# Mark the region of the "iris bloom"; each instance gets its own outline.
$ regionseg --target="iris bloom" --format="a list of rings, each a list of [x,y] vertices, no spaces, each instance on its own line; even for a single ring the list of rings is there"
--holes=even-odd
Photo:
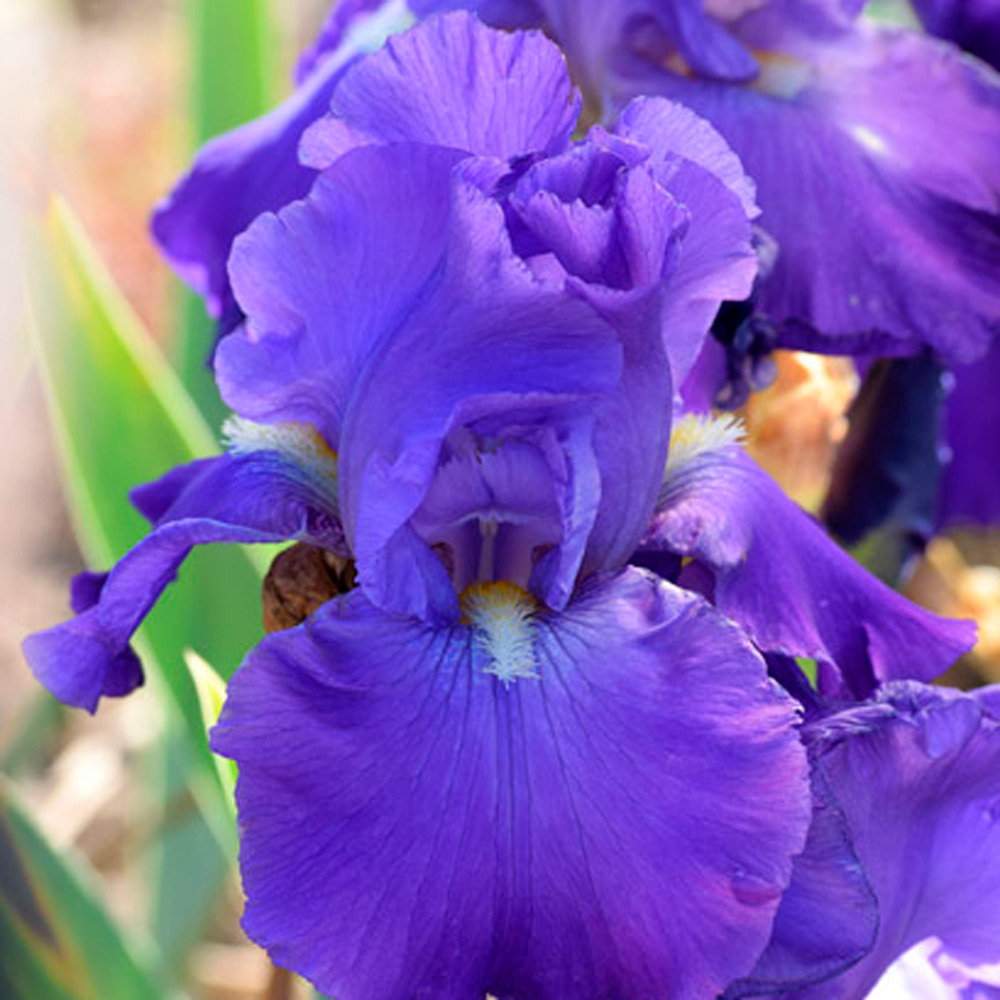
[[[461,14],[430,21],[344,72],[331,110],[303,146],[319,177],[306,198],[257,219],[235,243],[228,274],[244,322],[216,351],[218,383],[233,410],[227,455],[179,468],[133,495],[154,530],[105,577],[86,576],[77,589],[78,618],[28,639],[25,650],[39,678],[62,699],[90,709],[142,681],[129,638],[196,543],[304,540],[356,561],[359,586],[255,647],[234,677],[212,747],[237,762],[247,932],[278,960],[344,1000],[527,998],[534,1000],[706,1000],[717,995],[862,996],[900,951],[931,934],[985,953],[1000,936],[959,935],[940,907],[942,887],[967,876],[972,900],[998,873],[996,698],[938,693],[905,678],[932,678],[972,642],[970,627],[919,611],[863,573],[741,453],[734,425],[684,418],[672,426],[673,388],[693,362],[719,300],[746,296],[754,275],[752,186],[719,136],[685,109],[653,98],[628,105],[615,128],[571,142],[580,105],[557,49],[537,34],[502,35]],[[801,685],[792,656],[819,660],[822,692]],[[932,828],[941,836],[928,856],[899,845]]]
[[[1000,86],[996,77],[948,45],[912,32],[879,28],[858,17],[863,4],[813,0],[705,3],[695,0],[413,0],[418,13],[463,5],[501,27],[544,26],[565,50],[571,66],[609,118],[634,95],[662,95],[680,101],[708,120],[729,142],[758,186],[761,225],[776,243],[777,255],[757,289],[756,310],[774,327],[778,346],[828,353],[900,356],[931,349],[948,363],[968,362],[985,353],[1000,317],[1000,287],[995,277],[1000,260],[1000,159]]]

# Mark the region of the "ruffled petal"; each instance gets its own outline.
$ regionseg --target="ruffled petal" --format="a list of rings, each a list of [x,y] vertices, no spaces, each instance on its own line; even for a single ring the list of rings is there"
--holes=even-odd
[[[251,543],[305,540],[343,553],[343,535],[328,492],[305,477],[302,470],[271,451],[237,458],[226,456],[197,463],[190,469],[177,470],[140,491],[140,509],[160,512],[154,531],[126,554],[108,574],[84,576],[73,585],[73,604],[78,617],[26,638],[23,647],[28,663],[41,683],[63,702],[94,712],[101,697],[125,695],[142,681],[142,670],[128,642],[194,546],[216,542]]]
[[[588,305],[558,286],[538,281],[511,250],[500,206],[459,177],[454,186],[448,251],[433,298],[425,299],[367,369],[344,431],[342,455],[343,509],[362,584],[378,606],[443,622],[457,616],[456,596],[443,568],[420,547],[408,523],[425,498],[448,437],[466,427],[480,438],[496,440],[531,427],[548,427],[557,435],[568,466],[563,500],[564,524],[562,544],[546,560],[537,591],[550,606],[561,607],[569,599],[600,502],[600,472],[593,453],[592,428],[605,400],[616,392],[622,373],[622,349],[613,329]],[[406,409],[384,405],[386,399],[406,399]]]
[[[830,353],[915,354],[928,346],[949,362],[971,361],[987,349],[1000,319],[1000,211],[1000,163],[995,154],[1000,142],[1000,84],[995,76],[940,42],[912,33],[858,29],[834,43],[812,46],[803,61],[775,59],[770,74],[751,89],[676,77],[652,66],[619,81],[621,103],[633,94],[660,94],[680,100],[712,123],[732,146],[758,185],[762,225],[777,241],[780,252],[771,275],[760,286],[759,308],[780,326],[783,346]],[[938,126],[929,131],[925,124],[931,112]]]
[[[896,594],[857,564],[754,463],[735,448],[705,451],[667,473],[655,519],[641,550],[665,551],[693,559],[713,574],[715,606],[745,627],[762,650],[815,659],[821,664],[820,681],[825,690],[863,698],[881,681],[912,678],[931,681],[975,643],[975,626],[969,622],[939,618]]]
[[[561,154],[535,163],[518,179],[508,201],[508,224],[516,251],[527,261],[540,254],[552,254],[567,274],[585,285],[619,292],[654,288],[669,277],[677,265],[678,247],[685,237],[689,219],[685,207],[664,187],[658,184],[650,169],[642,162],[646,152],[638,147],[629,150],[621,143],[606,149],[601,145],[606,136],[598,128],[582,143]]]
[[[239,414],[260,422],[308,422],[317,427],[328,441],[338,443],[345,409],[367,358],[405,319],[425,294],[442,257],[450,203],[450,171],[459,154],[446,150],[415,146],[402,148],[358,150],[322,175],[307,199],[258,220],[236,244],[230,265],[234,288],[249,321],[243,329],[220,344],[215,368],[223,397]]]
[[[664,343],[677,389],[690,372],[703,347],[710,326],[723,300],[741,300],[750,295],[758,263],[751,241],[751,221],[758,213],[752,184],[735,154],[711,126],[682,106],[656,98],[632,100],[621,116],[615,132],[650,149],[654,176],[686,210],[691,220],[682,242],[679,260],[669,280],[661,321]]]
[[[690,220],[686,207],[658,182],[645,161],[649,154],[595,128],[586,141],[566,153],[535,164],[519,180],[504,207],[514,249],[532,269],[586,301],[616,331],[622,344],[624,363],[620,384],[603,400],[595,427],[594,449],[601,471],[601,503],[589,541],[584,572],[621,564],[628,558],[645,526],[654,502],[668,442],[672,378],[671,363],[660,341],[661,317],[671,299],[671,278],[683,253]]]
[[[345,76],[331,103],[331,115],[312,127],[302,143],[302,159],[314,167],[325,168],[350,149],[360,145],[400,142],[426,143],[504,159],[536,152],[551,153],[565,148],[580,113],[580,99],[572,87],[562,55],[555,45],[537,33],[508,34],[492,31],[468,13],[460,12],[433,18],[399,37],[390,39],[381,51],[359,63]]]
[[[241,865],[248,899],[244,927],[280,964],[307,975],[323,992],[349,1000],[400,1000],[416,996],[478,1000],[488,991],[500,997],[705,1000],[750,967],[764,944],[808,821],[806,769],[788,701],[766,679],[762,664],[740,633],[700,600],[633,570],[595,586],[563,615],[540,615],[527,622],[537,675],[506,683],[487,671],[489,652],[469,625],[440,630],[380,613],[358,592],[324,607],[302,627],[266,638],[237,673],[211,744],[239,764],[238,802],[243,838]]]
[[[806,734],[850,822],[855,847],[880,903],[879,935],[873,951],[845,975],[802,996],[812,1000],[863,1000],[889,965],[915,945],[932,937],[968,966],[1000,962],[1000,758],[1000,723],[982,696],[900,682],[887,686],[868,704],[844,711],[806,727]]]
[[[876,898],[854,850],[846,818],[822,772],[813,771],[813,816],[805,848],[794,860],[791,883],[783,895],[775,920],[770,943],[750,975],[727,988],[724,1000],[756,996],[783,996],[787,991],[822,982],[847,970],[872,949],[880,922]]]

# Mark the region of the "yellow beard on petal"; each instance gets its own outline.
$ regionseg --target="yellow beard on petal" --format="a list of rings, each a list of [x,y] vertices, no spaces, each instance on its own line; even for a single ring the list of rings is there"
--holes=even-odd
[[[688,414],[676,420],[672,428],[669,446],[666,475],[673,473],[700,455],[740,445],[745,437],[744,427],[739,418],[729,415],[716,416],[695,414]]]
[[[257,452],[275,452],[316,479],[330,484],[335,491],[337,483],[337,454],[330,448],[317,430],[311,424],[290,422],[273,424],[260,424],[235,416],[228,418],[223,426],[223,441],[232,455],[245,455]]]
[[[508,687],[512,681],[521,678],[538,678],[537,661],[534,647],[536,602],[528,592],[510,582],[502,580],[493,582],[479,582],[467,588],[460,597],[463,623],[475,629],[475,644],[490,661],[484,672],[494,675]]]

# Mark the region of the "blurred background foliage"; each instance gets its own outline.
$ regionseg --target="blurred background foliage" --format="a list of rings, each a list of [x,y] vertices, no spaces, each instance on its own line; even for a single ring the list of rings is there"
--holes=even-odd
[[[127,503],[127,490],[181,462],[215,452],[223,411],[203,362],[213,333],[199,302],[172,278],[157,257],[146,230],[149,212],[206,138],[261,113],[289,91],[292,62],[326,13],[320,0],[1,0],[0,28],[0,298],[5,316],[0,341],[0,894],[0,999],[5,1000],[211,1000],[310,997],[306,985],[274,967],[241,936],[230,771],[211,759],[205,738],[230,674],[260,634],[259,587],[272,551],[221,550],[197,553],[140,635],[150,683],[132,699],[102,707],[95,719],[63,709],[34,683],[17,648],[24,634],[65,618],[68,579],[85,565],[104,569],[142,535],[143,522]],[[819,504],[857,379],[845,361],[789,355],[780,358],[775,386],[753,398],[745,413],[754,455],[807,507]],[[912,597],[945,612],[979,618],[983,641],[952,678],[970,684],[1000,678],[1000,543],[980,533],[937,540],[909,582]],[[879,0],[891,15],[895,0]]]
[[[146,691],[90,719],[61,709],[32,682],[17,649],[22,634],[65,617],[67,578],[83,566],[107,567],[143,534],[143,521],[127,502],[128,489],[180,463],[218,451],[217,432],[223,412],[204,362],[213,333],[201,306],[160,265],[146,231],[148,213],[205,138],[261,114],[289,90],[290,66],[325,12],[320,3],[255,0],[5,0],[0,7],[0,108],[6,125],[0,160],[0,290],[8,307],[0,357],[4,470],[0,748],[0,995],[6,1000],[205,998],[308,995],[303,985],[275,969],[239,935],[231,793],[207,750],[205,714],[215,716],[222,684],[260,634],[259,587],[270,553],[220,549],[197,553],[142,632],[140,646],[151,677]]]

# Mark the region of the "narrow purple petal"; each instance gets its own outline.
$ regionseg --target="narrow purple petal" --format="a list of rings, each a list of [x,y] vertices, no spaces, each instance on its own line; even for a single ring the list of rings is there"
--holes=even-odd
[[[236,458],[227,456],[193,464],[198,475],[189,475],[187,469],[173,471],[162,486],[153,483],[142,490],[147,509],[162,509],[154,531],[126,554],[106,576],[89,575],[74,586],[74,608],[78,617],[29,637],[22,643],[25,655],[38,680],[63,702],[94,712],[101,697],[125,695],[142,681],[142,670],[129,646],[130,638],[167,587],[194,546],[216,542],[249,543],[305,540],[343,552],[343,536],[327,493],[280,456],[270,452]]]
[[[739,632],[700,600],[633,570],[593,587],[562,615],[541,614],[528,623],[538,676],[505,683],[487,672],[489,654],[468,625],[441,630],[381,614],[358,592],[324,607],[303,627],[265,639],[234,678],[212,747],[238,762],[246,930],[278,961],[342,1000],[401,1000],[416,996],[478,1000],[487,992],[503,997],[703,1000],[749,969],[764,944],[808,820],[807,772],[788,703],[766,679],[762,663]]]
[[[102,695],[108,697],[124,697],[144,683],[144,673],[140,659],[131,646],[126,646],[109,661],[103,682]],[[108,578],[109,573],[95,573],[85,571],[74,577],[71,582],[70,602],[73,613],[78,616],[83,614],[99,603],[103,590]]]
[[[734,449],[704,452],[667,475],[657,514],[643,547],[687,556],[704,565],[714,576],[714,604],[747,629],[761,650],[815,659],[821,663],[821,683],[828,689],[864,698],[879,682],[896,679],[932,680],[975,643],[973,623],[939,618],[896,594],[853,561],[750,459]]]

